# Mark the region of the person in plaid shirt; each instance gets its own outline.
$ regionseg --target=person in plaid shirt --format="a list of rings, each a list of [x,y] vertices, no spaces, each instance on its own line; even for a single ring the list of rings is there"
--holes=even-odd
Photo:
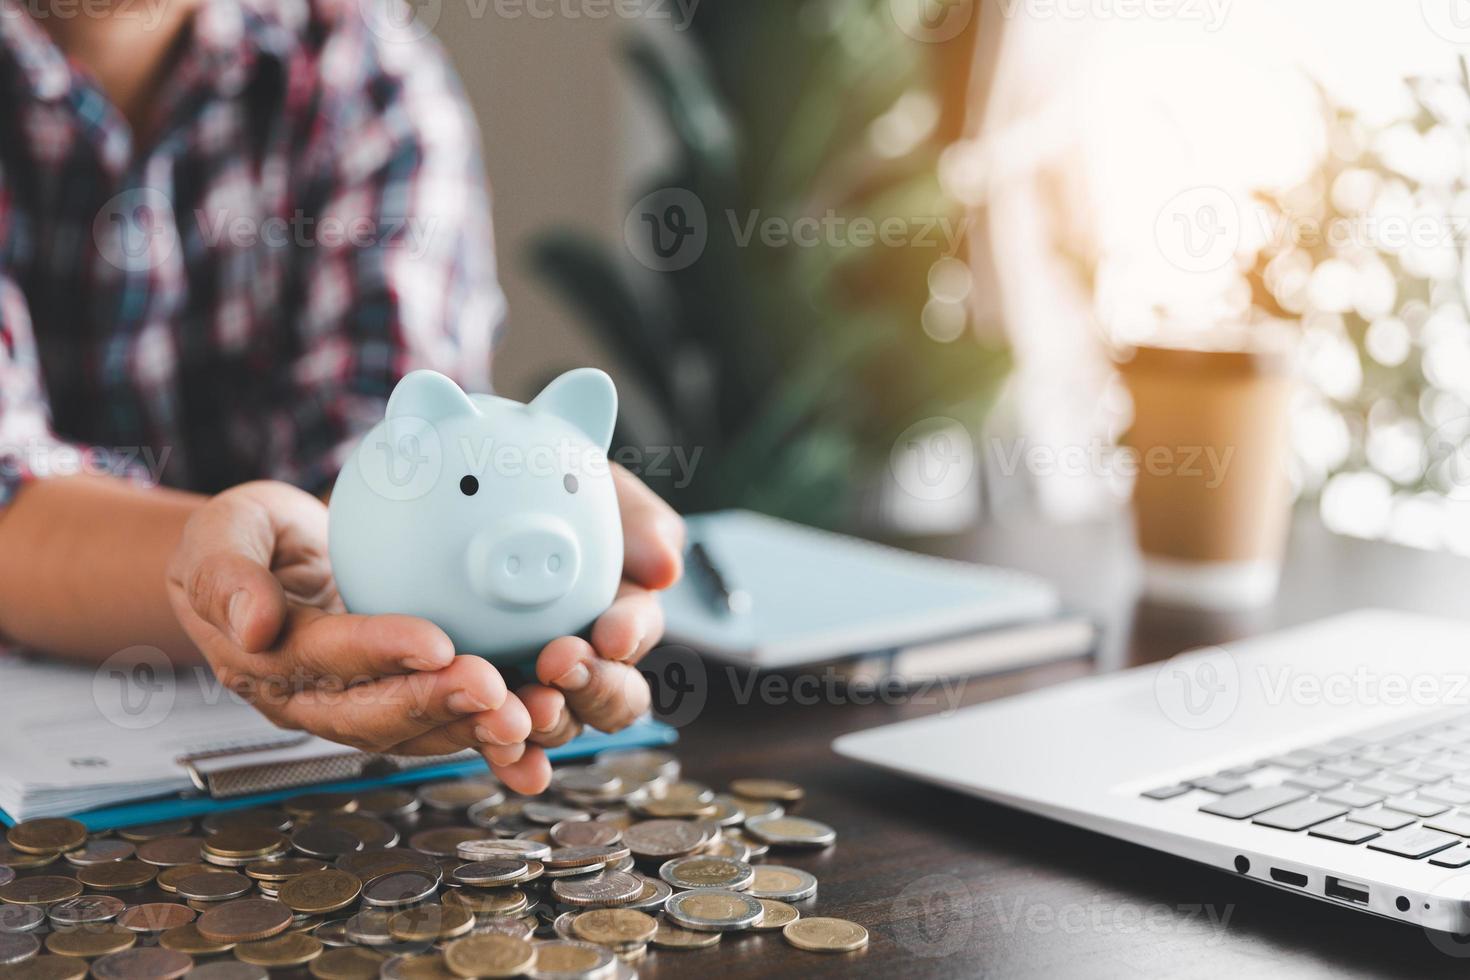
[[[475,747],[512,789],[536,793],[550,781],[543,748],[569,740],[584,722],[613,731],[647,709],[649,689],[633,665],[659,638],[663,624],[654,593],[680,575],[681,521],[626,470],[616,472],[626,543],[625,586],[587,639],[563,636],[541,651],[534,681],[514,691],[486,660],[457,654],[437,626],[411,617],[346,614],[327,567],[325,494],[356,438],[382,417],[393,384],[410,370],[431,366],[470,388],[488,388],[492,335],[502,315],[475,124],[444,54],[380,0],[158,0],[91,5],[55,0],[0,0],[0,642],[96,662],[135,645],[159,648],[179,664],[202,659],[276,723],[375,751],[431,755]]]

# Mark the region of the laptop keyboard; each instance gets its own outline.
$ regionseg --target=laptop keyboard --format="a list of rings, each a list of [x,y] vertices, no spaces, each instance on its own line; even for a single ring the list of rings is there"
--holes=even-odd
[[[1147,798],[1164,802],[1197,790],[1213,795],[1198,810],[1223,819],[1251,822],[1264,827],[1336,841],[1449,868],[1470,867],[1470,719],[1469,715],[1375,738],[1371,730],[1359,736],[1345,736],[1142,793]]]

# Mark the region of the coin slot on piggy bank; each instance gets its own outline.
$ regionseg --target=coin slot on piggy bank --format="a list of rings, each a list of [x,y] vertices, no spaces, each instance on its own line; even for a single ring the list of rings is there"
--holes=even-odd
[[[528,404],[495,396],[464,393],[451,379],[430,370],[405,375],[390,396],[385,418],[362,439],[338,477],[329,505],[329,551],[338,588],[350,613],[405,614],[428,619],[444,629],[460,651],[506,662],[530,656],[555,637],[582,632],[612,603],[621,575],[623,545],[616,496],[607,458],[617,411],[617,393],[609,376],[595,369],[576,369],[558,377]]]

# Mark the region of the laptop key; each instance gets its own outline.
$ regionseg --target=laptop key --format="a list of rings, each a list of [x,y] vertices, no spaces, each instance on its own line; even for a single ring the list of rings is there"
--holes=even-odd
[[[1412,765],[1391,770],[1389,774],[1394,778],[1410,782],[1419,785],[1427,785],[1439,782],[1453,774],[1450,770],[1428,765]]]
[[[1368,843],[1370,849],[1381,851],[1412,859],[1422,858],[1460,843],[1460,837],[1419,827],[1414,827],[1386,834]]]
[[[1353,780],[1366,778],[1378,771],[1378,767],[1372,766],[1355,760],[1340,760],[1322,764],[1320,768],[1323,773],[1347,780]]]
[[[1228,795],[1201,806],[1201,811],[1234,819],[1245,819],[1282,805],[1303,799],[1309,795],[1306,791],[1290,786],[1279,785],[1255,788]]]
[[[1443,784],[1434,786],[1422,788],[1417,795],[1425,799],[1457,806],[1470,805],[1470,790],[1450,784]]]
[[[1274,828],[1293,831],[1301,830],[1343,815],[1348,808],[1315,800],[1300,800],[1267,811],[1258,815],[1253,819],[1253,823]]]
[[[1340,788],[1321,794],[1320,799],[1354,808],[1366,807],[1380,802],[1384,799],[1384,795],[1368,792],[1353,786],[1353,788]]]
[[[1188,781],[1190,786],[1222,795],[1226,795],[1250,788],[1250,784],[1242,779],[1215,775]]]
[[[1398,796],[1412,791],[1416,788],[1415,784],[1397,779],[1384,775],[1380,775],[1369,779],[1357,781],[1354,786],[1359,789],[1388,796]]]
[[[1428,828],[1454,834],[1463,837],[1470,837],[1470,817],[1460,813],[1450,813],[1424,820],[1423,825]]]
[[[1332,821],[1309,828],[1309,835],[1338,841],[1351,844],[1359,844],[1381,835],[1381,830],[1345,819]]]
[[[1382,803],[1384,807],[1420,817],[1431,817],[1444,812],[1450,808],[1443,804],[1429,800],[1412,797],[1398,797],[1389,799]]]
[[[1379,808],[1367,810],[1358,810],[1351,813],[1349,819],[1388,831],[1398,830],[1415,822],[1412,816],[1395,811]]]
[[[1448,868],[1460,868],[1470,864],[1470,845],[1460,844],[1453,848],[1442,851],[1430,857],[1430,864]]]
[[[1263,759],[1262,763],[1266,765],[1273,765],[1289,769],[1307,769],[1329,757],[1324,754],[1305,749],[1300,749]]]
[[[1184,783],[1178,783],[1145,791],[1140,795],[1155,800],[1167,800],[1189,792],[1192,787]]]
[[[1318,770],[1313,772],[1296,773],[1284,780],[1288,784],[1319,792],[1333,789],[1344,784],[1345,780],[1324,774]]]

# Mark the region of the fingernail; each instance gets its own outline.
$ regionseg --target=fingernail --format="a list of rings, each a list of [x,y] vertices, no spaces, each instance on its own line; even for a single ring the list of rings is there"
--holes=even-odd
[[[543,727],[537,727],[533,730],[540,734],[549,734],[555,731],[559,726],[561,722],[561,718],[559,714],[547,725]]]
[[[554,681],[555,686],[566,691],[578,691],[586,687],[590,682],[590,673],[585,665],[578,663]]]
[[[460,690],[453,693],[446,699],[446,705],[449,710],[460,715],[474,714],[491,709],[488,705],[467,691]]]
[[[228,603],[227,612],[229,627],[237,643],[240,643],[248,624],[249,613],[251,605],[251,597],[248,591],[244,589],[239,589],[231,596]]]
[[[474,736],[477,741],[483,744],[498,744],[498,740],[493,735],[491,731],[484,725],[474,727]]]
[[[526,746],[523,742],[508,746],[496,746],[488,748],[486,752],[493,764],[501,766],[511,765],[519,761],[524,754]]]

